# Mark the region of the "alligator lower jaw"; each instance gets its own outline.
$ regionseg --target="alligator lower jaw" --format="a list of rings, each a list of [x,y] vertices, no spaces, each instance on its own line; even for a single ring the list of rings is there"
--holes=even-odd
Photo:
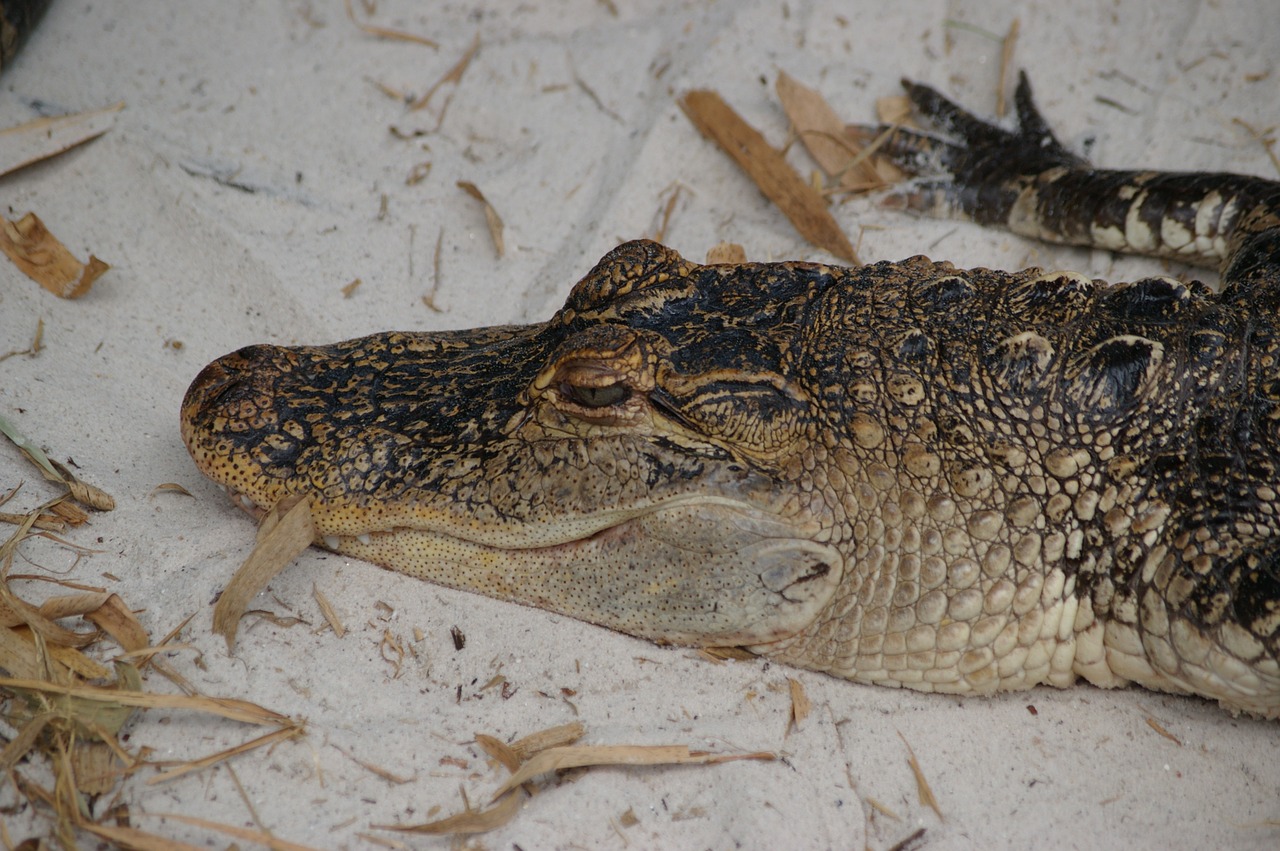
[[[652,509],[567,540],[530,541],[528,546],[497,546],[433,531],[406,528],[350,535],[324,535],[320,541],[331,550],[439,584],[548,610],[661,643],[700,646],[765,645],[794,635],[812,624],[829,605],[844,575],[844,559],[834,547],[797,534],[796,528],[783,535],[777,518],[723,505],[696,504]]]

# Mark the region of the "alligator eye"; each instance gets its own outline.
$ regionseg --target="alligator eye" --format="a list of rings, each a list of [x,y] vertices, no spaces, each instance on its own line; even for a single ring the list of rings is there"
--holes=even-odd
[[[567,397],[577,404],[587,408],[602,408],[618,404],[628,397],[628,389],[623,384],[614,384],[600,387],[596,387],[565,384],[564,390]]]

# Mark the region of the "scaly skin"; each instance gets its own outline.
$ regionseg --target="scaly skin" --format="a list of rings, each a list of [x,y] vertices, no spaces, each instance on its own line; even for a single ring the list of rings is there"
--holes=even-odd
[[[575,287],[563,309],[545,323],[444,333],[387,333],[322,347],[251,346],[209,364],[183,401],[182,434],[200,470],[262,510],[293,494],[309,498],[319,544],[439,583],[541,607],[665,643],[744,646],[768,657],[859,681],[970,694],[1087,681],[1205,695],[1234,711],[1280,716],[1280,476],[1280,333],[1275,308],[1280,290],[1280,185],[1252,177],[1095,171],[1056,144],[1023,85],[1018,133],[989,127],[925,87],[908,86],[919,108],[954,135],[951,141],[903,133],[888,147],[901,165],[951,173],[903,194],[901,203],[1054,239],[1221,263],[1224,292],[1158,277],[1112,287],[1069,272],[962,270],[921,257],[852,269],[804,263],[699,266],[652,242],[629,242],[611,252]]]

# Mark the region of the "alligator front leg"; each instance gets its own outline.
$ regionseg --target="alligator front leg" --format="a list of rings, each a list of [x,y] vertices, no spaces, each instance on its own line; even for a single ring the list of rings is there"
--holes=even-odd
[[[904,170],[922,177],[891,197],[892,202],[932,217],[965,219],[1041,240],[1172,259],[1193,265],[1221,268],[1226,283],[1246,277],[1261,262],[1274,264],[1279,248],[1280,184],[1247,175],[1098,169],[1060,144],[1034,104],[1027,76],[1022,74],[1015,92],[1018,129],[1010,131],[975,117],[927,85],[902,81],[912,102],[923,117],[946,134],[946,138],[901,128],[862,127],[864,134],[891,132],[881,151]],[[1248,251],[1247,242],[1268,231],[1266,237]],[[1274,290],[1275,265],[1268,274]],[[1228,257],[1237,265],[1228,269]]]

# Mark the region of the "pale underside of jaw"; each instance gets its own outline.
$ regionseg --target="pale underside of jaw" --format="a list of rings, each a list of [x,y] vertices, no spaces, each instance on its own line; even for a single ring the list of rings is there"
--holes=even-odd
[[[653,504],[601,510],[589,515],[488,526],[468,521],[450,522],[440,514],[422,513],[388,529],[336,535],[326,528],[323,506],[314,515],[318,545],[439,584],[557,612],[651,640],[686,645],[761,645],[788,637],[812,623],[830,600],[844,573],[843,556],[821,540],[820,524],[811,520],[786,520],[759,507],[729,497],[689,494]],[[253,501],[238,497],[235,502],[253,514],[264,513]]]

